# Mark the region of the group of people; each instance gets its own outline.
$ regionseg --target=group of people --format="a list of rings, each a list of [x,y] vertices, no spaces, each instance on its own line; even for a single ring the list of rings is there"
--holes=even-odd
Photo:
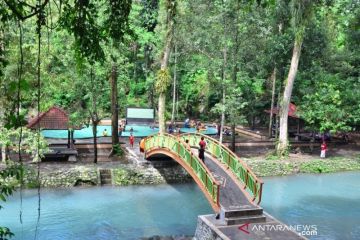
[[[204,162],[205,158],[205,155],[204,155],[206,147],[206,142],[202,136],[201,139],[198,145],[199,145],[199,150],[198,155],[200,159]],[[320,157],[325,159],[328,148],[325,140],[323,138],[323,141],[321,145],[321,150]],[[177,125],[173,126],[173,124],[170,124],[168,128],[168,132],[171,134],[176,133],[180,133],[180,127]],[[129,144],[131,148],[134,148],[135,138],[133,134],[133,128],[130,128]],[[197,122],[196,123],[196,128],[198,132],[205,128],[206,130],[206,126],[205,126],[199,121]],[[190,127],[194,124],[194,120],[190,121],[188,117],[184,123],[184,127]],[[125,127],[126,126],[121,123],[119,124],[118,133],[120,137],[122,133],[123,130],[124,132]],[[140,142],[140,150],[144,151],[144,140],[143,138]],[[220,126],[216,123],[214,123],[214,127],[218,130],[218,135],[220,135]],[[106,127],[101,134],[105,137],[109,135],[108,134]],[[187,145],[188,144],[188,140],[186,140]],[[223,133],[226,134],[226,132]]]
[[[122,121],[120,121],[118,128],[118,136],[122,136],[122,132],[125,130],[125,126],[126,126],[124,122]],[[106,128],[105,128],[102,133],[103,138],[104,137],[107,137],[108,136],[108,132]],[[133,129],[131,126],[130,131],[129,129],[131,136],[133,133]]]
[[[201,122],[201,121],[190,120],[188,117],[184,122],[184,128],[196,128],[197,132],[204,131],[207,129],[207,126],[202,123]]]
[[[176,124],[174,128],[174,126],[171,122],[168,127],[168,133],[171,134],[176,133],[180,134],[181,130],[180,132],[180,127],[177,125]]]
[[[121,120],[118,127],[118,135],[121,136],[122,136],[122,132],[126,129],[126,121],[122,120]],[[129,131],[130,131],[130,134],[134,133],[133,132],[133,128],[131,127]]]
[[[129,143],[132,149],[134,146],[135,138],[133,134],[133,130],[134,131],[132,127],[129,130],[130,134],[129,139]],[[120,121],[118,128],[118,134],[121,138],[122,134],[122,133],[125,129],[125,123],[122,121]],[[106,128],[105,128],[102,133],[103,138],[108,136],[108,132]]]
[[[184,122],[184,128],[196,128],[197,133],[198,132],[205,131],[207,130],[207,126],[202,123],[201,122],[201,121],[190,120],[188,117]],[[168,127],[168,133],[172,134],[175,133],[181,133],[181,130],[179,126],[177,125],[174,126],[171,122]]]

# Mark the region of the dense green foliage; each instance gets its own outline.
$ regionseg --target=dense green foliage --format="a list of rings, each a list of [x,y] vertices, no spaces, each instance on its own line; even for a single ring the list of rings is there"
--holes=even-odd
[[[227,98],[243,102],[234,115],[241,115],[239,123],[244,123],[243,118],[250,125],[261,122],[265,124],[269,119],[263,110],[270,108],[271,90],[270,76],[274,67],[278,68],[276,94],[280,92],[289,67],[293,40],[293,27],[297,24],[291,16],[292,6],[284,1],[234,1],[215,1],[211,4],[206,1],[182,1],[178,3],[178,12],[175,23],[174,43],[177,48],[177,104],[176,119],[181,120],[186,116],[217,120],[219,116],[217,109],[222,101],[222,89],[226,88]],[[103,94],[97,94],[98,109],[101,118],[110,116],[109,95],[110,88],[108,82],[112,61],[116,61],[118,66],[120,114],[124,114],[125,106],[132,105],[157,107],[155,79],[159,79],[159,64],[163,43],[165,13],[159,11],[159,1],[134,1],[129,9],[122,5],[113,10],[107,2],[77,1],[65,1],[61,13],[54,4],[45,7],[46,23],[53,28],[42,27],[41,53],[42,95],[41,107],[43,111],[53,105],[61,106],[71,112],[75,119],[91,106],[91,88],[85,86],[90,82],[90,66],[85,64],[85,58],[91,63],[100,62],[94,68],[95,90]],[[330,1],[317,5],[304,33],[304,40],[298,75],[295,83],[292,101],[300,107],[301,115],[311,128],[322,131],[333,130],[345,130],[358,125],[360,110],[358,101],[359,67],[359,31],[359,1]],[[5,114],[5,122],[12,121],[10,113],[15,112],[19,56],[19,29],[9,8],[2,13],[3,40],[5,51],[3,57],[6,67],[2,67],[1,104]],[[30,18],[23,22],[23,52],[24,56],[23,77],[20,84],[23,116],[36,113],[36,73],[34,66],[36,59],[36,18]],[[119,28],[115,23],[129,10],[129,29],[126,24]],[[173,77],[174,51],[170,59],[169,79]],[[231,121],[232,104],[226,104],[228,124]],[[170,116],[171,102],[167,102],[167,116]],[[88,114],[82,114],[80,122],[88,118]],[[167,93],[169,100],[173,93],[168,89]],[[168,84],[157,83],[163,87]],[[209,114],[202,114],[213,109]]]

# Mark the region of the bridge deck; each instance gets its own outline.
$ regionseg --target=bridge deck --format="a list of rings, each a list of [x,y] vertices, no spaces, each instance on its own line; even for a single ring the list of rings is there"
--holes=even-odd
[[[219,161],[217,161],[212,157],[208,154],[205,154],[206,158],[204,163],[209,169],[216,180],[221,184],[220,191],[220,204],[224,210],[230,210],[249,209],[260,208],[252,204],[248,199],[234,180],[230,176],[230,171],[225,171],[226,167],[221,167]],[[194,154],[197,154],[197,150],[194,149]]]

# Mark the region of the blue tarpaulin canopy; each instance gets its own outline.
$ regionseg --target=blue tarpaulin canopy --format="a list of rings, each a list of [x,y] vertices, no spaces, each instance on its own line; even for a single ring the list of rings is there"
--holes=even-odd
[[[132,107],[128,107],[126,110],[126,123],[130,125],[135,124],[144,124],[146,125],[154,123],[155,117],[155,113],[154,109],[150,108],[142,108]]]

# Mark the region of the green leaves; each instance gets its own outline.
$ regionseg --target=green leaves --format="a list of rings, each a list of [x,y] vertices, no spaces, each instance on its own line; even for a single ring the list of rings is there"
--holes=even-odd
[[[0,128],[0,145],[8,147],[12,149],[16,153],[18,153],[18,145],[21,133],[22,140],[21,143],[20,150],[29,154],[33,158],[33,162],[40,161],[39,156],[40,158],[44,157],[44,154],[50,151],[48,147],[48,144],[42,135],[38,136],[38,133],[26,128],[19,129],[21,128],[12,129]],[[39,154],[38,151],[38,142],[39,144]],[[38,141],[39,138],[39,143]]]
[[[346,96],[343,85],[341,84],[342,80],[337,76],[322,72],[315,76],[317,76],[314,88],[312,92],[308,92],[304,97],[299,107],[300,115],[313,129],[320,130],[320,132],[324,132],[329,131],[333,132],[350,130],[349,125],[351,121],[349,117],[351,110],[348,108],[353,106],[347,106],[347,99],[352,96]]]
[[[107,17],[107,18],[104,23],[104,28],[110,38],[114,40],[114,42],[118,43],[122,41],[125,34],[125,33],[129,32],[128,17],[130,12],[132,0],[108,0],[108,2],[106,5],[106,9],[104,12]]]
[[[79,57],[83,58],[87,58],[89,62],[99,61],[103,61],[105,57],[103,50],[100,45],[104,38],[97,20],[98,14],[98,7],[89,0],[79,0],[73,5],[68,2],[65,3],[63,14],[61,20],[62,27],[63,27],[70,33],[74,35],[75,39],[75,48]]]
[[[61,25],[71,34],[75,36],[75,47],[78,57],[87,59],[92,64],[96,61],[104,62],[105,58],[105,53],[102,45],[109,40],[113,40],[116,44],[122,41],[125,34],[129,30],[128,23],[128,18],[131,7],[131,0],[104,0],[100,1],[82,0],[78,0],[73,4],[68,1],[65,2],[64,10],[61,19]],[[106,6],[104,10],[103,4]]]
[[[11,232],[9,228],[5,227],[0,227],[0,239],[6,240],[9,239],[15,235]]]
[[[171,79],[170,74],[168,69],[163,69],[165,70],[160,69],[157,73],[155,85],[155,89],[158,94],[165,93],[170,85],[171,81]]]

